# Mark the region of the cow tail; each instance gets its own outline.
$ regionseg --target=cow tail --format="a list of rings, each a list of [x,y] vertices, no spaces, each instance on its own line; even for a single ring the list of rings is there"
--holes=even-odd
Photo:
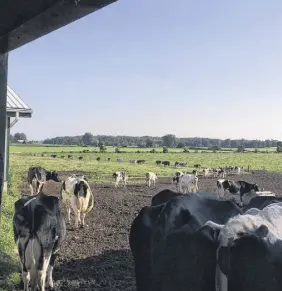
[[[89,190],[88,190],[90,195],[90,199],[86,213],[90,212],[92,209],[94,205],[94,197],[93,193]]]

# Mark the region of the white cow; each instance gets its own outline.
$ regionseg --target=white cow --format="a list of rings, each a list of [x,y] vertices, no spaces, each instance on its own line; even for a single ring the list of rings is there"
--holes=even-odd
[[[126,172],[124,171],[121,171],[113,173],[113,177],[115,180],[115,188],[117,188],[120,182],[123,181],[124,185],[125,188],[126,185],[128,180],[128,176]]]
[[[85,226],[85,217],[87,213],[91,211],[94,205],[94,197],[90,187],[85,177],[86,176],[80,176],[72,175],[65,180],[62,185],[61,190],[61,196],[63,204],[67,207],[68,215],[68,223],[71,224],[70,217],[71,209],[73,210],[75,217],[75,227],[78,228],[78,224],[81,224],[81,228]]]
[[[179,190],[180,192],[185,194],[187,190],[187,192],[197,192],[198,188],[198,177],[194,176],[196,175],[188,174],[184,174],[184,175],[180,177],[179,184]]]
[[[146,175],[146,183],[149,188],[151,185],[152,182],[155,188],[156,178],[157,180],[157,174],[156,174],[152,172],[148,172],[144,175]]]
[[[203,175],[204,177],[208,177],[209,175],[209,170],[210,169],[207,168],[203,169]]]

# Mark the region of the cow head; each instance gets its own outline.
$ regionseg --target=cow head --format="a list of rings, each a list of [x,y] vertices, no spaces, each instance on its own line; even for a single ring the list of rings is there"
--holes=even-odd
[[[87,183],[83,180],[80,180],[75,184],[74,193],[75,196],[86,197],[87,192],[88,188],[88,187]]]
[[[258,185],[257,184],[253,184],[253,185],[252,189],[257,192],[260,191]]]
[[[55,171],[51,171],[51,177],[50,178],[56,182],[61,182],[61,181],[58,176],[58,173]]]

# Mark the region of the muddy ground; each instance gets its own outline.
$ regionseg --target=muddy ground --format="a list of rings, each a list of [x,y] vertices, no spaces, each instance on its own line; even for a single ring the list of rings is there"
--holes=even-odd
[[[129,248],[128,237],[131,222],[143,206],[150,204],[151,197],[163,189],[176,189],[169,178],[160,178],[157,183],[156,187],[149,190],[145,185],[128,185],[126,189],[122,188],[114,189],[113,185],[109,186],[94,184],[91,185],[95,200],[95,204],[94,209],[90,212],[86,218],[87,228],[73,231],[69,229],[54,270],[54,277],[56,290],[72,291],[77,290],[84,291],[89,290],[102,291],[116,291],[114,290],[127,291],[135,290],[135,283],[133,261]],[[278,195],[282,195],[282,175],[260,171],[253,174],[233,178],[257,183],[267,191],[272,191]],[[216,190],[216,178],[199,178],[199,191],[207,191],[211,192]],[[50,194],[57,194],[60,187],[60,183],[50,182],[44,186],[44,192]],[[70,173],[62,172],[60,177],[64,178]],[[27,185],[24,185],[24,192],[28,191]]]

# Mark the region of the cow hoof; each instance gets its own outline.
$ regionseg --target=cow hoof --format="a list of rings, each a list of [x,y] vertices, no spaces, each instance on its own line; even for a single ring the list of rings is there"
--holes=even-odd
[[[80,225],[80,228],[84,228],[86,226],[84,225]]]

